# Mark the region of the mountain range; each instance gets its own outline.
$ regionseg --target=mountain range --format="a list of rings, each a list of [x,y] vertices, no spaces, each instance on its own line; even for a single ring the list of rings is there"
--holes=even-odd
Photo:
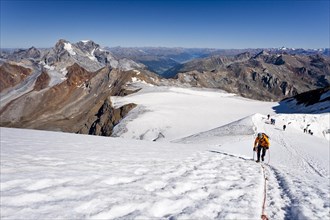
[[[223,49],[201,48],[184,48],[176,47],[178,48],[155,47],[113,47],[108,49],[116,56],[122,58],[128,58],[138,62],[142,63],[148,67],[148,69],[164,77],[171,77],[166,74],[166,71],[170,70],[171,68],[179,66],[184,63],[199,58],[205,58],[211,56],[223,56],[230,57],[235,56],[242,53],[248,52],[252,54],[256,54],[266,49],[270,54],[280,54],[303,55],[315,55],[317,54],[326,56],[330,56],[328,48],[316,49],[288,48],[284,47],[278,48],[259,48],[255,49],[251,48],[245,49]]]
[[[196,59],[176,67],[166,72],[167,76],[174,77],[180,82],[194,86],[213,88],[218,88],[238,94],[244,97],[255,99],[271,101],[278,101],[284,98],[299,94],[300,93],[319,88],[330,86],[330,58],[318,54],[314,55],[273,54],[266,51],[262,51],[256,54],[252,54],[248,52],[237,55],[233,57],[221,56],[213,56],[200,59]]]
[[[289,49],[270,50],[250,49],[248,51],[236,50],[167,48],[103,48],[91,40],[74,43],[61,39],[51,48],[38,49],[34,47],[28,49],[10,50],[2,50],[0,58],[0,91],[1,95],[0,112],[0,126],[40,129],[109,136],[113,134],[113,129],[131,109],[136,108],[136,103],[131,103],[115,108],[112,103],[110,96],[125,96],[137,91],[141,88],[136,83],[145,85],[156,86],[196,87],[218,89],[237,94],[247,98],[271,101],[276,101],[318,88],[328,88],[330,84],[330,57],[322,55],[323,49],[307,55],[302,53],[296,54],[291,53]]]
[[[33,48],[16,51],[8,56],[0,67],[1,89],[1,102],[0,106],[1,126],[18,127],[52,130],[59,130],[69,132],[105,135],[109,136],[113,127],[133,105],[128,105],[119,109],[112,109],[109,97],[115,95],[124,95],[133,91],[125,91],[125,85],[135,79],[153,83],[159,82],[159,76],[144,69],[143,65],[127,59],[115,59],[110,52],[102,49],[98,45],[91,41],[80,42],[73,44],[64,40],[59,40],[54,47],[43,51]]]

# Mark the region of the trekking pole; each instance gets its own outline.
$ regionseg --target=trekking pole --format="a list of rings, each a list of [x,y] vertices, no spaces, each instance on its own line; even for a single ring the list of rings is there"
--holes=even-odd
[[[253,159],[254,161],[255,152],[254,147],[253,150]]]
[[[268,149],[269,153],[268,151],[269,158],[268,159],[268,165],[270,162],[270,149]]]

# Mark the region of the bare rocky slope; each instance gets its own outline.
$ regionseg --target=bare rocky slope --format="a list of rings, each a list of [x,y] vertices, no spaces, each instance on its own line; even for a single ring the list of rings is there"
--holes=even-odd
[[[1,91],[0,126],[38,129],[80,133],[97,135],[110,136],[113,128],[136,104],[129,104],[117,109],[113,108],[109,96],[122,95],[134,92],[126,88],[133,78],[152,84],[156,84],[160,81],[158,76],[144,69],[142,65],[130,60],[116,60],[109,51],[103,51],[98,45],[91,41],[73,44],[61,39],[54,47],[48,50],[36,52],[35,48],[17,51],[10,55],[7,62],[3,63],[0,68],[1,80],[3,87]],[[26,77],[33,72],[34,77]]]
[[[187,84],[192,86],[223,89],[229,92],[232,92],[248,98],[271,101],[279,101],[284,98],[293,96],[303,92],[319,88],[325,87],[330,85],[330,58],[320,55],[312,55],[308,56],[302,55],[280,54],[269,54],[265,50],[255,55],[249,53],[245,53],[232,57],[214,56],[202,59],[194,60],[183,65],[178,68],[173,70],[172,74],[178,73],[173,77],[182,83]]]
[[[127,83],[131,82],[132,76],[150,83],[157,83],[157,76],[149,77],[142,73],[137,74],[137,71],[122,71],[105,67],[95,72],[88,72],[77,64],[68,67],[67,79],[61,83],[51,87],[46,87],[49,76],[44,71],[37,79],[33,90],[13,100],[0,110],[1,120],[0,126],[11,127],[32,128],[36,129],[51,130],[99,135],[110,136],[113,128],[127,113],[131,109],[136,106],[132,104],[124,106],[119,109],[114,109],[111,104],[109,97],[125,93],[125,88]]]
[[[13,87],[25,80],[32,72],[32,70],[28,68],[22,67],[24,66],[19,66],[12,63],[4,63],[4,64],[0,66],[0,92],[1,92],[6,89],[9,88]]]

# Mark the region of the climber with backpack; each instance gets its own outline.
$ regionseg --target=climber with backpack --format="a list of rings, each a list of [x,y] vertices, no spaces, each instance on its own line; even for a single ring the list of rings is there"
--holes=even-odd
[[[262,153],[261,156],[261,160],[264,161],[264,158],[266,154],[267,148],[268,150],[270,145],[269,138],[265,133],[258,133],[257,137],[256,138],[254,143],[254,147],[253,150],[257,152],[257,161],[255,162],[260,162],[260,153]]]

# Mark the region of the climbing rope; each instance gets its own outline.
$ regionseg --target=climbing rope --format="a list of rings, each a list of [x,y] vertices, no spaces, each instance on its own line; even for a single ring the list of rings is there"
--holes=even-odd
[[[269,220],[269,219],[265,213],[266,200],[267,190],[267,184],[268,178],[266,176],[265,172],[265,168],[263,164],[261,164],[262,169],[264,178],[264,194],[263,203],[262,207],[261,220]]]

